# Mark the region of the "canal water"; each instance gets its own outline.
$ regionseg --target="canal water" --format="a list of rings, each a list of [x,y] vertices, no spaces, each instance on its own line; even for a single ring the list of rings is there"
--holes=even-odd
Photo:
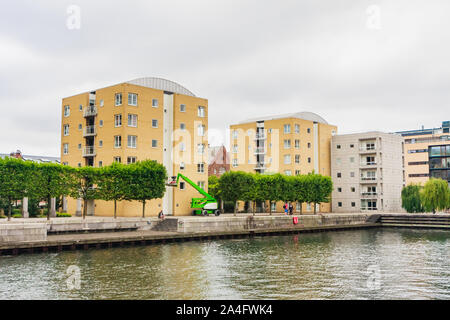
[[[153,245],[147,246],[36,254],[0,257],[0,299],[261,299],[450,299],[450,232],[433,230],[387,229],[374,229],[263,237],[233,240],[219,240]]]

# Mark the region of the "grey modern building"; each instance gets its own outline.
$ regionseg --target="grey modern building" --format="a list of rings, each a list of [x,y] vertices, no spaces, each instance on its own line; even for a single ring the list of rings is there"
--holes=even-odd
[[[401,135],[378,132],[368,132],[364,133],[338,135],[332,136],[331,151],[331,169],[334,188],[332,195],[332,212],[360,212],[368,211],[391,212],[401,212],[401,191],[404,184],[403,149],[403,139]]]

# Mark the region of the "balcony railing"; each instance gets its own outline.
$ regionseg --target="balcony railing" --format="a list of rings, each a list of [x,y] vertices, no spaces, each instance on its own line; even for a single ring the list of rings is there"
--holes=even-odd
[[[258,163],[255,165],[255,169],[266,169],[266,164],[264,163]]]
[[[360,165],[363,166],[372,166],[377,165],[377,162],[375,161],[371,162],[361,162]]]
[[[376,151],[376,146],[360,146],[359,150],[362,151]]]
[[[369,177],[365,176],[367,177],[362,176],[361,179],[363,181],[373,181],[377,179],[377,177]]]
[[[83,148],[83,153],[82,151],[83,157],[91,157],[96,155],[96,151],[94,146],[87,146]]]
[[[256,134],[254,139],[257,140],[265,140],[267,138],[266,135],[267,134],[262,133],[258,133]]]
[[[254,154],[265,154],[266,152],[264,147],[257,147],[259,148],[255,148]]]
[[[375,211],[378,209],[375,207],[361,207],[361,210],[364,211],[368,210],[369,211]]]
[[[95,106],[87,106],[84,110],[84,117],[96,116],[97,114],[97,107]]]
[[[95,136],[97,134],[96,130],[96,126],[94,125],[90,126],[88,126],[84,128],[83,132],[83,136],[85,137],[90,136]]]
[[[375,192],[361,192],[361,195],[364,196],[376,196],[378,194],[375,190]]]

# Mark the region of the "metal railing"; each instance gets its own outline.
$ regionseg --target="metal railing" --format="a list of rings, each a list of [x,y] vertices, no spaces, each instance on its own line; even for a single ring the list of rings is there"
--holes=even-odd
[[[83,157],[95,156],[96,154],[96,150],[94,146],[87,146],[83,148],[83,153],[82,151]]]
[[[375,207],[361,207],[361,210],[375,211],[378,209]]]
[[[266,152],[264,147],[257,147],[259,148],[255,148],[254,153],[255,154],[265,154]]]
[[[97,131],[96,133],[96,126],[94,125],[90,126],[88,126],[84,128],[83,132],[83,136],[85,137],[88,136],[92,136],[96,135]]]
[[[87,106],[84,110],[84,117],[95,116],[97,115],[97,107],[95,106]]]

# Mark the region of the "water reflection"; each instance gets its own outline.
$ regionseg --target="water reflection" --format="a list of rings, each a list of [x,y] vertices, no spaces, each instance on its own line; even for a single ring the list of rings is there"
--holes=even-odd
[[[450,299],[450,262],[449,258],[450,232],[435,231],[392,229],[369,230],[345,231],[246,239],[177,243],[142,247],[122,248],[0,257],[0,299],[418,299]],[[81,269],[81,289],[68,289],[66,269],[73,264]],[[375,281],[375,288],[371,284],[370,279]]]

